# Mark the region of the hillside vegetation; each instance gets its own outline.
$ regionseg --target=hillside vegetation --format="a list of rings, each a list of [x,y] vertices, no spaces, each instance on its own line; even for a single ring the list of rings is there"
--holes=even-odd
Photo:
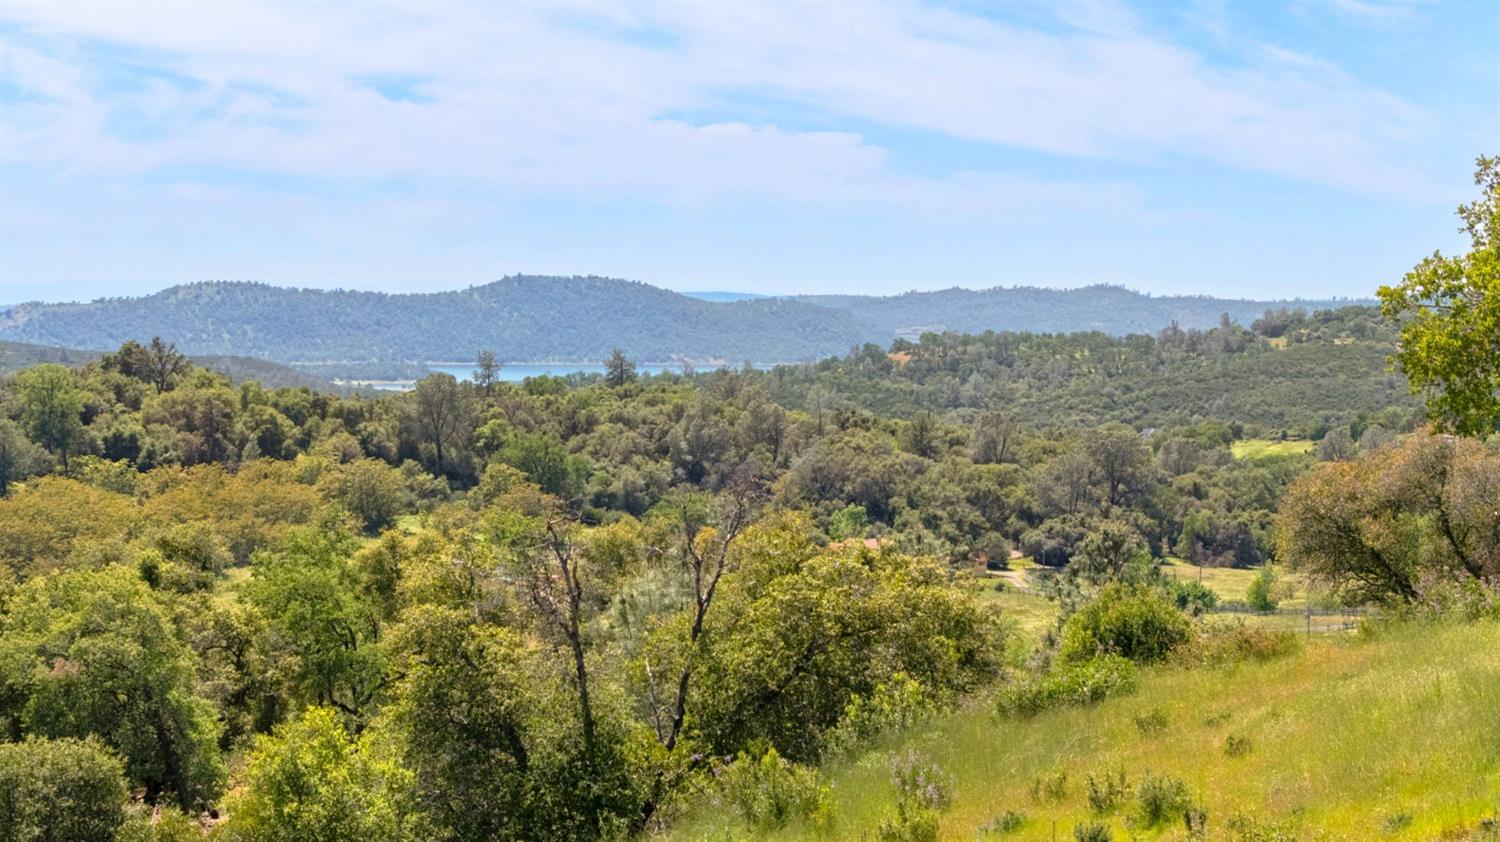
[[[247,357],[215,355],[198,355],[190,358],[195,365],[223,374],[236,384],[252,380],[268,388],[292,387],[330,390],[336,388],[330,381],[297,369],[265,360]],[[10,374],[42,363],[54,363],[73,367],[82,366],[100,359],[102,352],[17,342],[0,341],[0,375]]]
[[[1180,821],[1149,830],[1129,825],[1141,780],[1148,775],[1182,780],[1191,799],[1205,810],[1210,839],[1480,839],[1480,824],[1500,815],[1500,625],[1488,624],[1398,627],[1363,636],[1314,638],[1301,652],[1270,661],[1215,668],[1156,667],[1146,672],[1136,693],[1088,707],[1051,711],[1024,721],[1002,719],[983,701],[829,768],[834,818],[826,827],[800,821],[778,831],[746,828],[732,811],[707,809],[684,822],[671,839],[874,839],[894,800],[890,769],[891,759],[913,749],[929,757],[952,779],[952,800],[941,820],[941,839],[1072,840],[1077,824],[1103,823],[1119,839],[1181,839],[1186,831]],[[1118,807],[1101,812],[1089,806],[1088,782],[1124,772],[1127,793]],[[1009,833],[999,830],[1008,811],[1022,818]]]
[[[892,298],[856,297],[708,301],[635,282],[603,278],[517,276],[462,290],[413,295],[281,288],[256,283],[208,282],[177,286],[149,296],[63,304],[30,303],[0,311],[0,339],[100,350],[159,335],[188,353],[251,356],[282,362],[446,361],[472,359],[479,349],[492,350],[503,361],[599,361],[617,346],[646,362],[684,360],[770,363],[820,358],[868,341],[884,345],[900,333],[951,330],[1100,331],[1107,334],[1152,333],[1175,321],[1188,328],[1212,326],[1224,312],[1246,324],[1275,303],[1202,298],[1153,298],[1110,286],[1056,292],[1026,288],[914,293]],[[1304,302],[1306,310],[1333,302]]]

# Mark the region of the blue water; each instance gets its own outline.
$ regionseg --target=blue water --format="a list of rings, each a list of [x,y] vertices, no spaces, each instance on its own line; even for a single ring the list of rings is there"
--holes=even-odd
[[[563,363],[517,363],[503,365],[499,373],[499,380],[503,382],[519,383],[530,377],[543,376],[566,376],[570,374],[605,374],[606,368],[601,364]],[[476,370],[472,364],[450,364],[434,363],[428,365],[429,371],[449,374],[460,380],[472,380]],[[682,373],[682,365],[650,364],[636,364],[637,373],[655,375],[667,372]],[[374,388],[387,391],[407,391],[414,387],[413,381],[390,381],[373,384]],[[700,365],[693,367],[699,371],[712,370],[711,366]]]
[[[499,381],[518,383],[529,377],[542,376],[564,376],[575,373],[586,374],[605,374],[606,366],[599,364],[559,363],[555,364],[518,364],[504,364],[499,373]],[[472,380],[476,370],[472,364],[452,365],[433,364],[428,367],[433,372],[447,373],[461,380]],[[655,375],[668,371],[681,373],[682,366],[639,364],[635,367],[638,373]]]

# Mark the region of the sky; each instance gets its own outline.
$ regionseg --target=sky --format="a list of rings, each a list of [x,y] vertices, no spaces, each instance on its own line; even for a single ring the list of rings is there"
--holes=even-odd
[[[1500,3],[1376,3],[1369,0],[1147,3],[359,3],[6,2],[0,5],[0,304],[149,293],[178,283],[229,278],[298,286],[414,291],[462,288],[513,274],[607,274],[676,289],[883,294],[950,287],[1122,285],[1147,292],[1254,298],[1367,296],[1434,250],[1463,250],[1453,208],[1473,197],[1473,158],[1500,152]]]

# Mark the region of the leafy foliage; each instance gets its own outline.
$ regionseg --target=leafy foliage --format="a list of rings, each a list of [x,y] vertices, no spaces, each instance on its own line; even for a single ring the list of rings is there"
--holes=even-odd
[[[1446,257],[1437,251],[1417,265],[1399,284],[1381,287],[1378,293],[1384,315],[1401,323],[1401,345],[1395,356],[1415,391],[1424,394],[1430,414],[1439,425],[1465,435],[1483,436],[1500,428],[1500,159],[1481,156],[1476,163],[1475,182],[1482,192],[1478,200],[1459,208],[1463,231],[1471,237],[1471,252],[1459,257]]]
[[[123,820],[126,784],[118,759],[94,739],[27,739],[20,742],[0,743],[0,838],[12,842],[45,842],[49,840],[111,839]]]

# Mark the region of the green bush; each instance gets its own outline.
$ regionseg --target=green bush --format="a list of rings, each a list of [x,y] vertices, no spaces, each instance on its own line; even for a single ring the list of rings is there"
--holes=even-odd
[[[1144,827],[1155,827],[1170,821],[1182,819],[1193,806],[1185,783],[1180,779],[1168,776],[1155,776],[1148,773],[1143,779],[1138,790],[1138,805],[1137,820]]]
[[[203,842],[205,835],[203,827],[190,817],[179,810],[169,806],[160,806],[152,810],[138,805],[130,811],[115,837],[113,842]]]
[[[1073,833],[1075,842],[1112,842],[1113,834],[1106,825],[1096,822],[1089,822],[1075,825]]]
[[[1252,744],[1248,737],[1231,734],[1226,737],[1224,749],[1226,756],[1233,758],[1241,757],[1251,752]]]
[[[112,839],[124,818],[123,808],[128,794],[121,761],[93,737],[84,740],[31,738],[19,743],[0,743],[0,839],[9,842],[48,842],[52,840]]]
[[[912,750],[894,758],[891,766],[892,780],[896,790],[896,807],[894,812],[879,823],[877,838],[882,842],[937,842],[941,811],[947,808],[951,800],[952,781],[934,762]]]
[[[1302,640],[1294,631],[1266,629],[1247,624],[1241,619],[1203,623],[1192,646],[1179,649],[1174,655],[1174,659],[1205,666],[1231,664],[1246,661],[1264,662],[1294,654],[1302,648]]]
[[[1100,814],[1111,812],[1122,804],[1128,798],[1129,790],[1127,778],[1123,768],[1112,772],[1107,771],[1096,777],[1092,772],[1088,775],[1086,783],[1087,800],[1091,809]]]
[[[822,784],[816,770],[787,761],[772,746],[758,758],[742,752],[721,778],[721,786],[727,800],[733,804],[751,825],[761,829],[780,827],[791,819],[816,816],[829,808],[828,788]]]
[[[1178,608],[1195,616],[1218,606],[1219,601],[1218,594],[1210,588],[1195,580],[1176,581],[1172,586],[1173,600]]]
[[[1137,670],[1132,662],[1117,655],[1105,655],[1080,663],[1058,665],[1051,673],[1009,686],[999,694],[997,705],[1001,715],[1024,718],[1034,716],[1053,707],[1090,705],[1111,697],[1126,694],[1134,690],[1137,682]]]
[[[1070,618],[1065,625],[1059,655],[1064,662],[1086,661],[1099,655],[1116,655],[1135,661],[1149,663],[1161,661],[1173,650],[1189,640],[1191,627],[1188,618],[1158,591],[1113,584],[1106,587]]]
[[[1168,724],[1168,715],[1160,708],[1152,708],[1151,710],[1137,715],[1133,718],[1134,723],[1142,735],[1153,735],[1164,731]]]
[[[990,821],[980,828],[981,834],[1008,834],[1019,830],[1025,821],[1025,815],[1014,810],[1007,810]]]
[[[1052,772],[1037,776],[1032,782],[1031,796],[1037,803],[1062,801],[1067,795],[1067,774],[1065,770],[1056,770]]]
[[[1252,581],[1247,591],[1247,602],[1252,609],[1259,611],[1270,611],[1275,609],[1279,603],[1274,594],[1274,587],[1276,580],[1276,575],[1272,566],[1267,563],[1260,571]]]
[[[876,736],[909,728],[925,720],[937,711],[939,706],[932,692],[920,682],[904,673],[896,673],[890,680],[879,684],[869,695],[855,695],[846,706],[842,717],[827,739],[828,750],[833,753],[849,751]]]

